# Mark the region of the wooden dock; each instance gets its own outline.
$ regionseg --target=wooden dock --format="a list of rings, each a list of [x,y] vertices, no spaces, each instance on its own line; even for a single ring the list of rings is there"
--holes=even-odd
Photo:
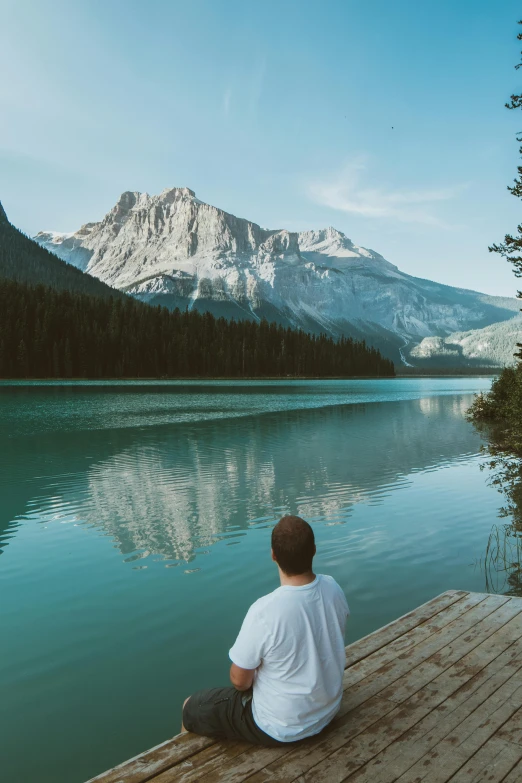
[[[339,783],[343,781],[362,783],[480,783],[522,783],[522,599],[450,590],[347,648],[342,708],[332,723],[318,738],[306,740],[292,748],[265,748],[237,742],[218,742],[191,734],[180,735],[93,779],[91,783],[191,783],[198,781],[213,783]]]

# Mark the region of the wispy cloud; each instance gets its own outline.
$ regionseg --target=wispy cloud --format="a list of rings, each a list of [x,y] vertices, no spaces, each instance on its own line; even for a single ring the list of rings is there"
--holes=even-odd
[[[222,109],[225,116],[228,116],[230,111],[232,96],[232,90],[229,86],[225,91],[223,95],[222,102]]]
[[[376,218],[390,218],[408,223],[417,223],[442,227],[449,227],[434,212],[434,203],[452,199],[460,194],[467,185],[456,185],[445,188],[410,190],[368,186],[367,159],[361,156],[350,162],[334,175],[327,178],[310,183],[308,189],[309,195],[315,202],[346,213]],[[373,175],[374,180],[379,175]]]

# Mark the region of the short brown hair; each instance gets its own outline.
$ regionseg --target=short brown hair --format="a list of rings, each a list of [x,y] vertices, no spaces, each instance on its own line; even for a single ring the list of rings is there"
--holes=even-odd
[[[312,570],[312,562],[315,552],[315,538],[311,526],[299,516],[287,515],[280,519],[272,531],[271,544],[276,562],[284,573],[289,576],[296,576]]]

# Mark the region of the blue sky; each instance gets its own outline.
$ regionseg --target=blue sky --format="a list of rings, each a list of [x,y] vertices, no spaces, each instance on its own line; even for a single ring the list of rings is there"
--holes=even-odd
[[[518,286],[508,264],[486,250],[520,221],[520,203],[506,192],[518,164],[516,133],[522,126],[521,114],[502,109],[506,98],[520,87],[518,28],[520,4],[510,0],[340,0],[262,0],[147,0],[0,0],[0,197],[12,222],[32,235],[42,229],[74,231],[84,222],[100,219],[125,189],[159,193],[165,186],[189,186],[204,200],[267,227],[300,230],[335,225],[357,243],[373,248],[408,273],[492,293],[511,295]]]

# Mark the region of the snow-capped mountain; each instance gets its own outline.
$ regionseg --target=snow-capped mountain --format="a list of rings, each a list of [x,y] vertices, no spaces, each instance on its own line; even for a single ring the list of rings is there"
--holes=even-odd
[[[266,229],[199,200],[189,188],[170,188],[156,196],[127,191],[100,222],[87,223],[74,233],[39,232],[34,239],[63,259],[107,283],[144,300],[172,307],[194,307],[228,317],[272,320],[316,332],[363,337],[396,358],[403,347],[420,342],[425,337],[447,335],[456,331],[478,328],[513,317],[519,306],[516,299],[492,297],[464,289],[454,288],[406,275],[376,252],[358,246],[334,228],[299,233]]]

